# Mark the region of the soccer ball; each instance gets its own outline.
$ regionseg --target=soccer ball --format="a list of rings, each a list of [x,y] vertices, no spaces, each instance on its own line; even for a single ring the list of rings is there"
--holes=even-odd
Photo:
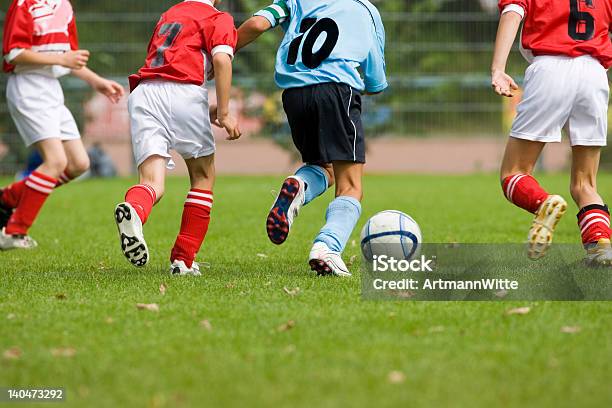
[[[398,260],[409,260],[419,255],[422,238],[420,227],[414,219],[402,212],[391,210],[386,210],[376,214],[367,221],[361,232],[361,247],[363,255],[367,261],[372,261],[375,256],[387,255]]]

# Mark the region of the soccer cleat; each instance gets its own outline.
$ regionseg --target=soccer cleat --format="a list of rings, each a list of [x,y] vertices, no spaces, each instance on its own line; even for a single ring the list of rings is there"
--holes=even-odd
[[[5,233],[5,229],[3,227],[0,233],[0,250],[21,249],[32,249],[38,246],[37,242],[28,235],[10,235]]]
[[[598,242],[590,245],[586,248],[586,255],[584,259],[585,264],[589,266],[597,267],[606,266],[612,266],[612,246],[609,239],[600,239]]]
[[[552,242],[554,230],[559,221],[567,209],[567,203],[560,195],[550,195],[540,206],[532,223],[528,236],[528,257],[533,260],[541,259],[546,253]]]
[[[330,250],[326,244],[322,242],[315,242],[311,250],[309,258],[309,264],[312,270],[317,272],[317,276],[328,275],[332,274],[337,276],[346,277],[353,276],[350,272],[342,259],[340,254]]]
[[[197,262],[193,262],[191,269],[187,267],[184,261],[176,260],[172,262],[170,267],[170,271],[172,275],[181,276],[189,275],[196,276],[201,276],[199,265]]]
[[[291,176],[285,179],[277,198],[267,217],[267,233],[270,240],[275,244],[280,245],[287,239],[293,221],[304,203],[305,195],[305,186],[303,180],[296,176]]]
[[[145,266],[149,259],[149,253],[147,245],[144,239],[142,223],[134,208],[129,203],[125,202],[117,205],[115,209],[115,219],[119,233],[121,248],[124,255],[134,266],[139,267]]]

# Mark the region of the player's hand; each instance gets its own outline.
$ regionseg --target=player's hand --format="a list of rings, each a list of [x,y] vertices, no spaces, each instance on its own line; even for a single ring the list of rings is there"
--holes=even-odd
[[[503,96],[509,97],[513,97],[513,90],[517,90],[520,88],[518,86],[512,78],[504,72],[500,70],[493,70],[492,75],[492,87],[497,94]]]
[[[238,125],[237,120],[229,114],[224,116],[216,119],[221,127],[225,129],[228,135],[227,140],[235,140],[241,137],[241,132]]]
[[[94,89],[98,92],[104,95],[114,104],[118,103],[123,96],[125,92],[123,87],[118,83],[114,81],[102,78],[94,85]]]
[[[88,50],[78,50],[74,51],[68,51],[61,55],[61,65],[65,67],[70,69],[77,70],[82,68],[86,66],[89,59],[90,54]]]
[[[209,107],[209,115],[211,123],[216,126],[220,128],[224,128],[223,127],[219,122],[217,118],[217,105],[212,103]]]

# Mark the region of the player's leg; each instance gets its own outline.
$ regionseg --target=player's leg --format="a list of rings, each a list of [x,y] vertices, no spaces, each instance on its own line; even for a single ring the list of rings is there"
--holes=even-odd
[[[89,157],[81,139],[79,131],[73,116],[66,106],[61,106],[58,112],[60,119],[60,125],[64,149],[68,162],[67,167],[63,170],[58,179],[58,187],[66,184],[84,173],[89,169],[90,163]]]
[[[315,238],[313,247],[310,254],[309,260],[310,268],[320,274],[334,274],[340,276],[350,276],[351,274],[342,260],[341,255],[345,248],[349,238],[361,214],[362,184],[363,164],[345,161],[335,161],[333,165],[336,181],[336,197],[329,205],[326,214],[326,223]]]
[[[188,159],[185,160],[189,172],[191,188],[187,195],[184,205],[180,229],[170,255],[171,267],[171,273],[181,275],[200,275],[199,266],[194,260],[199,251],[207,233],[210,221],[213,202],[213,190],[215,179],[214,154],[204,157]]]
[[[326,159],[321,155],[318,124],[319,118],[314,99],[315,95],[314,87],[306,87],[289,89],[283,92],[283,105],[291,130],[293,142],[306,164],[293,175],[286,178],[280,188],[279,193],[267,216],[266,223],[267,234],[271,242],[280,245],[287,239],[291,226],[301,207],[325,192],[328,187],[333,184],[333,172],[332,167]]]
[[[596,181],[600,158],[601,147],[607,145],[607,129],[609,90],[607,72],[598,61],[591,58],[579,58],[574,60],[574,64],[583,74],[584,79],[581,83],[580,91],[569,119],[568,125],[572,147],[572,173],[570,191],[573,198],[580,210],[577,216],[583,243],[587,252],[586,260],[589,264],[598,265],[612,265],[612,249],[610,243],[610,216],[608,208],[598,193]]]
[[[333,164],[305,164],[295,172],[295,177],[301,179],[304,183],[304,201],[303,205],[307,205],[312,201],[323,194],[329,187],[333,186],[335,181],[333,168]]]
[[[20,198],[25,187],[25,179],[14,182],[0,190],[0,230],[5,228],[14,210],[17,206]]]
[[[543,189],[532,175],[535,165],[546,143],[521,139],[510,137],[507,143],[501,166],[501,181],[504,194],[508,200],[517,206],[524,209],[529,212],[535,213],[549,194]]]
[[[544,146],[544,143],[510,137],[508,142],[501,167],[501,179],[503,191],[508,200],[519,207],[524,209],[535,215],[528,236],[528,256],[532,259],[538,259],[544,256],[552,241],[554,230],[560,219],[567,210],[567,203],[560,195],[551,195],[541,187],[532,174],[536,162]]]
[[[142,223],[144,225],[147,221],[154,205],[158,203],[164,195],[165,189],[165,178],[168,158],[156,155],[152,155],[146,159],[138,166],[139,182],[127,190],[125,197],[125,201],[133,207]]]
[[[195,262],[195,258],[205,238],[209,226],[213,199],[213,190],[215,179],[215,141],[211,126],[209,113],[208,92],[204,88],[193,85],[177,84],[166,84],[168,93],[173,95],[171,125],[175,132],[173,138],[174,149],[184,158],[189,172],[191,189],[188,193],[184,203],[180,229],[170,255],[170,272],[175,275],[200,275],[199,265]]]
[[[292,175],[286,178],[281,186],[279,193],[268,215],[267,222],[267,230],[269,239],[276,244],[282,244],[287,238],[293,221],[298,214],[302,206],[306,205],[316,198],[324,193],[328,188],[334,184],[334,176],[332,164],[305,164]]]
[[[139,177],[139,183],[129,188],[126,193],[124,202],[118,204],[115,209],[115,220],[117,224],[120,240],[120,245],[125,257],[135,266],[140,267],[146,265],[150,257],[143,231],[143,226],[147,221],[153,207],[163,197],[166,167],[168,158],[156,155],[152,155],[143,161],[138,167]]]
[[[0,248],[4,249],[17,248],[28,248],[35,247],[36,243],[27,236],[28,231],[34,222],[46,200],[56,186],[59,176],[66,167],[67,160],[60,138],[50,138],[38,141],[34,145],[39,151],[44,162],[20,184],[9,186],[9,195],[17,195],[17,190],[19,190],[18,198],[15,209],[9,219],[0,239]],[[3,197],[7,194],[5,189]]]
[[[600,265],[612,265],[612,249],[610,243],[612,232],[610,228],[610,215],[608,207],[597,192],[597,185],[596,181],[601,148],[597,146],[573,146],[572,151],[572,170],[570,192],[579,209],[577,217],[583,245],[587,251],[586,261],[591,264]]]
[[[61,144],[60,139],[62,134],[61,113],[56,107],[62,103],[62,91],[58,81],[44,76],[12,75],[8,78],[7,87],[7,107],[16,127],[26,146],[35,146],[43,155],[46,162],[35,172],[42,172],[44,177],[58,178],[54,168],[57,163],[65,160],[64,152],[60,150]],[[4,188],[0,193],[0,230],[6,227],[11,216],[20,203],[22,195],[28,190],[26,183],[34,183],[27,178],[21,181],[16,182]],[[50,136],[57,139],[47,140]]]
[[[58,187],[66,184],[85,173],[89,169],[90,163],[89,157],[84,145],[83,144],[81,139],[65,140],[63,144],[68,163],[66,167],[59,177]]]
[[[149,84],[145,83],[138,86],[130,95],[128,101],[128,107],[130,118],[130,129],[133,151],[139,174],[139,183],[129,188],[126,192],[124,202],[118,204],[115,209],[115,220],[117,224],[122,252],[127,259],[136,267],[144,266],[150,258],[148,250],[143,233],[143,226],[147,221],[153,207],[163,197],[166,168],[172,166],[171,157],[169,151],[172,145],[170,136],[167,130],[169,126],[167,115],[169,101],[161,84]]]
[[[536,58],[526,71],[523,98],[517,109],[517,115],[513,123],[501,171],[503,191],[508,200],[535,215],[528,236],[528,256],[534,260],[544,256],[553,238],[554,229],[567,207],[565,200],[557,195],[549,195],[539,184],[532,174],[533,168],[545,143],[561,141],[561,130],[568,120],[571,112],[577,91],[573,79],[575,74],[569,59],[552,56],[544,56]]]
[[[72,115],[64,105],[58,109],[54,109],[53,112],[46,112],[56,116],[52,119],[59,119],[59,131],[63,144],[64,154],[67,161],[67,165],[57,178],[57,185],[58,187],[69,182],[83,173],[89,168],[89,158],[81,140],[79,131]],[[4,228],[7,224],[10,217],[17,206],[21,197],[22,192],[25,191],[25,184],[26,180],[11,184],[0,192],[0,229]],[[36,131],[29,126],[27,124],[25,115],[15,106],[10,110],[16,118],[21,132],[26,135],[37,135],[41,131]],[[48,155],[55,157],[60,157],[59,149],[58,152],[52,151]],[[47,144],[39,144],[38,149],[44,149],[48,150]],[[58,143],[52,142],[53,149]]]

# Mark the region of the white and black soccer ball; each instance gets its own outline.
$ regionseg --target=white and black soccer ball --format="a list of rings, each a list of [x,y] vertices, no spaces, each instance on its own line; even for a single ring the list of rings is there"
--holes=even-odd
[[[367,221],[361,232],[361,250],[366,260],[371,261],[377,256],[386,255],[398,260],[409,260],[417,257],[420,253],[420,249],[422,241],[422,236],[420,228],[418,224],[413,218],[402,212],[393,210],[386,210],[376,214]]]

